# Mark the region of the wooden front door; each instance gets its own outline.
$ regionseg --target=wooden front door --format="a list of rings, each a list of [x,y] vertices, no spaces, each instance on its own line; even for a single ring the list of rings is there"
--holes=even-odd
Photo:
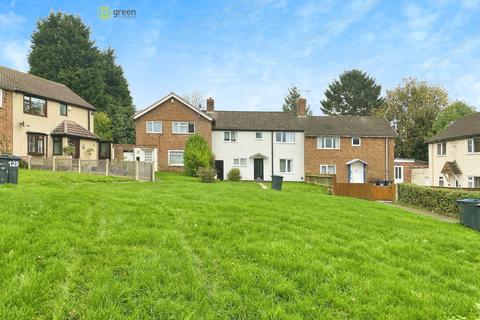
[[[215,166],[217,174],[217,179],[220,180],[224,180],[224,161],[222,160],[215,160]]]
[[[75,159],[78,159],[80,156],[80,140],[77,138],[69,138],[68,142],[69,144],[75,147],[75,152],[72,157]]]
[[[264,180],[264,159],[262,158],[260,159],[254,159],[254,179],[257,180]]]

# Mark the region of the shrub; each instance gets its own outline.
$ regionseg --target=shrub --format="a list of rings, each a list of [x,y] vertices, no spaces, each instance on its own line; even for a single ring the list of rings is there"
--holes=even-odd
[[[480,198],[480,192],[476,192],[461,190],[426,187],[418,186],[410,184],[398,184],[398,201],[400,204],[409,205],[422,208],[436,213],[448,216],[458,217],[458,207],[456,201],[457,200],[465,198]]]
[[[202,168],[204,167],[197,169],[197,175],[202,183],[210,183],[215,181],[216,171],[214,168],[210,167]]]
[[[233,181],[239,181],[241,179],[240,170],[239,168],[233,168],[227,173],[228,180]]]
[[[214,158],[206,140],[201,136],[197,134],[194,134],[186,141],[184,153],[184,165],[185,173],[191,176],[196,176],[198,168],[206,168],[213,167]]]

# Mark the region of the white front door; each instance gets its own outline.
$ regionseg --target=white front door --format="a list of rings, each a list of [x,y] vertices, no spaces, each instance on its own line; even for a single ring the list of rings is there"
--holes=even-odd
[[[404,181],[403,177],[403,173],[404,169],[403,166],[395,166],[394,169],[394,181],[396,184],[405,182]]]
[[[350,183],[364,183],[364,165],[361,161],[357,161],[355,162],[350,164]]]

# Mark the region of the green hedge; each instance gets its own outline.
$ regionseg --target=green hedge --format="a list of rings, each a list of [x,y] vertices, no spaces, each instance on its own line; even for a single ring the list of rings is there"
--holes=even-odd
[[[467,191],[463,190],[446,189],[427,187],[418,186],[410,184],[398,184],[398,202],[403,205],[418,207],[440,214],[448,216],[458,217],[458,207],[455,200],[467,198],[480,198],[480,192]]]

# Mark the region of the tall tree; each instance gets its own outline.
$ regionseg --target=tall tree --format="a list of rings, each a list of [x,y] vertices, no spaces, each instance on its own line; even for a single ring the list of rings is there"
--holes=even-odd
[[[475,112],[475,109],[471,106],[467,105],[464,101],[456,101],[452,103],[438,114],[433,124],[431,132],[431,136],[435,135],[441,131],[454,121],[459,119],[471,113]]]
[[[400,157],[413,158],[424,160],[428,160],[428,147],[425,141],[429,136],[432,127],[438,114],[448,106],[448,94],[444,88],[437,86],[431,85],[426,82],[410,78],[404,80],[402,84],[393,90],[388,90],[386,96],[385,102],[379,113],[384,115],[392,124],[399,136],[395,148],[395,155]]]
[[[282,108],[284,112],[292,112],[296,113],[297,111],[297,100],[302,97],[301,96],[300,92],[296,86],[294,86],[288,89],[289,91],[287,95],[284,100],[284,104],[283,104]],[[311,116],[312,112],[310,108],[310,105],[306,105],[306,115]]]
[[[111,121],[107,114],[103,112],[96,112],[94,116],[94,130],[95,134],[103,140],[111,141],[113,138]]]
[[[90,30],[78,16],[70,15],[59,12],[53,13],[37,22],[37,28],[32,35],[31,51],[28,58],[30,66],[30,73],[54,81],[63,83],[93,105],[100,111],[107,113],[112,122],[113,130],[113,142],[130,143],[134,141],[134,126],[132,117],[134,113],[134,109],[128,86],[121,67],[115,63],[114,51],[110,49],[103,52],[98,49],[90,38]]]
[[[382,105],[383,101],[381,97],[381,85],[376,84],[375,79],[369,76],[363,71],[355,70],[345,71],[339,76],[339,80],[334,80],[325,92],[326,99],[321,101],[321,109],[324,114],[331,115],[350,115],[361,116],[374,114],[377,109]]]

